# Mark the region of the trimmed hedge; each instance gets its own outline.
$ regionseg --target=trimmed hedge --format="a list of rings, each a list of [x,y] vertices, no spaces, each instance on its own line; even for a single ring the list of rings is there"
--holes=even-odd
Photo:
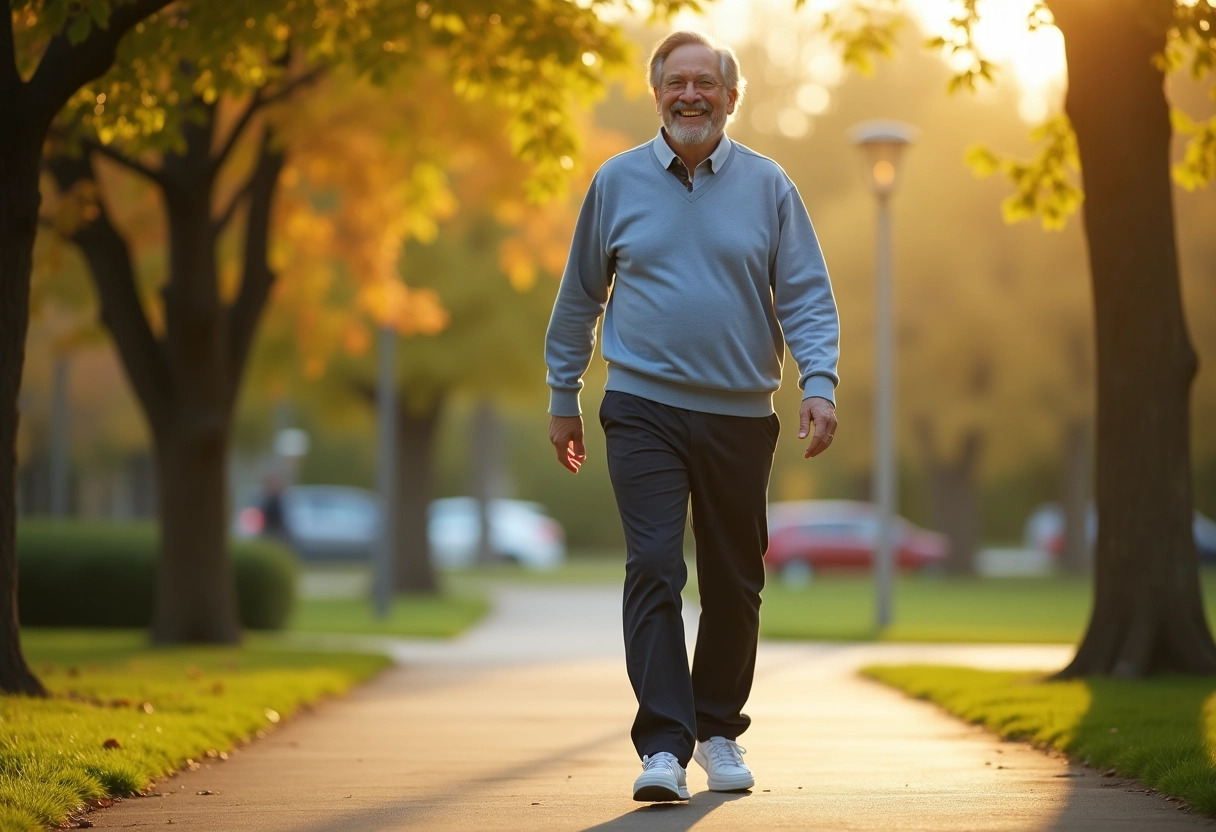
[[[21,519],[16,533],[19,570],[18,599],[21,626],[98,628],[150,626],[152,616],[157,564],[158,529],[152,524],[48,519]],[[295,601],[296,563],[290,552],[274,542],[259,540],[234,540],[229,543],[236,581],[239,617],[243,627],[261,630],[283,629]]]

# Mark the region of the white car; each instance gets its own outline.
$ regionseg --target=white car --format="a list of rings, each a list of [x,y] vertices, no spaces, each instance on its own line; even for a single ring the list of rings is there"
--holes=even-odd
[[[372,561],[377,543],[380,525],[379,499],[374,492],[357,487],[322,485],[294,485],[283,490],[282,500],[285,539],[303,561]],[[564,528],[537,503],[510,499],[492,500],[490,522],[492,550],[496,558],[533,569],[550,569],[564,562],[566,554]],[[480,528],[477,499],[471,497],[452,497],[432,501],[428,511],[428,536],[433,564],[440,569],[465,568],[476,565]],[[267,533],[262,506],[250,505],[238,511],[233,530],[238,537],[256,537]]]
[[[550,569],[562,564],[566,555],[564,528],[546,513],[542,505],[532,502],[507,499],[495,499],[490,502],[489,515],[491,549],[498,559],[516,563],[530,569]],[[480,532],[477,499],[470,497],[453,497],[434,500],[429,507],[428,531],[433,564],[437,567],[446,569],[471,567],[476,564]]]

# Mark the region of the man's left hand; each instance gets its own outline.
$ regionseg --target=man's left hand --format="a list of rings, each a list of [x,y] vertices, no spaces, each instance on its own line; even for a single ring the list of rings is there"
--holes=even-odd
[[[804,458],[814,457],[826,450],[832,443],[837,427],[837,419],[834,405],[826,399],[819,397],[810,397],[801,402],[798,438],[803,439],[810,435],[813,424],[813,434],[810,442],[804,453]]]

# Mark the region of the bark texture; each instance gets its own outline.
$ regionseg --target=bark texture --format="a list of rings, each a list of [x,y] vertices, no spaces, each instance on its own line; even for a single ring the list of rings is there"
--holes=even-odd
[[[1093,286],[1097,350],[1096,491],[1097,523],[1094,610],[1079,651],[1060,676],[1099,675],[1139,677],[1162,672],[1216,672],[1216,650],[1204,614],[1191,527],[1192,501],[1189,450],[1189,396],[1197,364],[1183,315],[1173,216],[1169,150],[1171,131],[1163,74],[1152,61],[1165,47],[1173,0],[1108,0],[1048,0],[1066,42],[1069,84],[1065,108],[1076,132],[1085,189],[1084,222]]]

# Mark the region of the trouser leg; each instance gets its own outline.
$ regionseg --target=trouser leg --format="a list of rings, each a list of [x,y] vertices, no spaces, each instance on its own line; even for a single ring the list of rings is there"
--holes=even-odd
[[[689,494],[687,459],[688,413],[627,394],[609,391],[602,402],[600,417],[605,433],[608,467],[625,535],[627,550],[623,604],[623,619],[627,671],[639,705],[631,733],[639,757],[667,750],[687,766],[694,746],[696,719],[681,610],[681,593],[688,577],[682,549]]]
[[[695,413],[690,472],[692,511],[701,611],[691,676],[696,710],[696,738],[701,741],[717,735],[733,739],[749,727],[750,719],[742,710],[750,694],[755,668],[759,622],[760,594],[765,578],[763,556],[767,546],[767,489],[779,427],[778,417],[748,418]]]

